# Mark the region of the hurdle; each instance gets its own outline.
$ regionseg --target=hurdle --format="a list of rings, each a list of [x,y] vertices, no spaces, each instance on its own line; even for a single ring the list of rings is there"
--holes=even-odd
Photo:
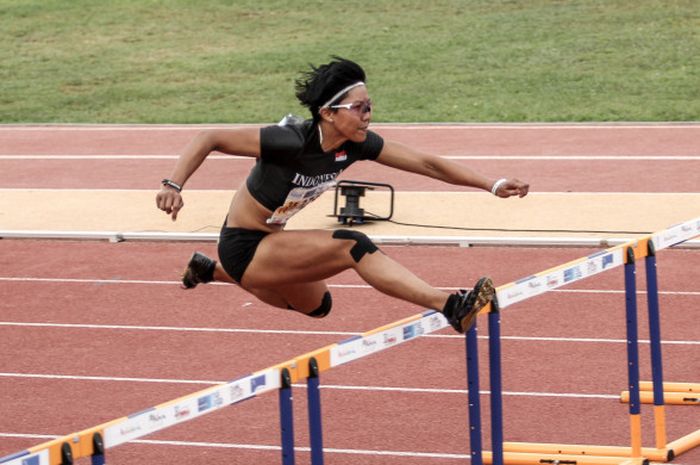
[[[499,465],[504,463],[521,464],[552,463],[629,465],[648,463],[648,460],[669,461],[679,454],[700,445],[700,430],[667,444],[664,405],[658,294],[656,275],[656,251],[681,243],[700,234],[700,217],[652,235],[606,250],[498,288],[495,308],[490,313],[498,314],[499,309],[554,288],[559,287],[561,278],[566,284],[624,264],[627,329],[630,429],[631,447],[504,442],[502,454],[494,445],[493,463]],[[637,316],[635,270],[635,260],[645,258],[647,282],[647,298],[649,314],[650,339],[653,381],[645,383],[643,387],[653,390],[654,414],[656,443],[654,448],[643,448],[641,437],[639,363],[638,359]],[[499,353],[491,353],[490,366],[500,377],[500,366]],[[500,411],[492,412],[492,424],[501,425]],[[682,383],[682,388],[696,387],[689,383]],[[494,404],[500,405],[498,398]]]
[[[472,464],[517,465],[543,464],[598,465],[633,465],[648,464],[648,459],[669,461],[679,454],[700,445],[700,430],[671,443],[666,443],[665,420],[662,399],[655,409],[656,433],[656,448],[642,448],[637,318],[636,261],[644,256],[646,262],[648,303],[651,339],[653,386],[662,384],[662,368],[658,297],[655,256],[657,249],[670,247],[700,234],[700,217],[656,234],[590,255],[498,288],[495,300],[480,313],[488,313],[491,422],[492,451],[482,450],[477,331],[477,323],[465,335],[467,370],[469,433]],[[631,395],[630,410],[630,447],[503,442],[500,330],[500,312],[504,305],[510,305],[559,287],[612,269],[624,265],[628,366],[628,377]],[[314,368],[315,360],[311,359],[307,380],[308,410],[312,465],[323,465],[323,448],[320,422],[321,416],[318,370]],[[369,337],[386,329],[380,328],[372,332],[349,339],[339,345],[341,352],[343,345],[353,360],[362,355],[357,351],[363,346],[371,343]],[[683,382],[684,389],[695,385]],[[292,459],[283,465],[294,465]]]
[[[700,234],[700,217],[658,233],[589,255],[497,288],[496,298],[479,313],[488,315],[492,451],[482,450],[477,331],[477,321],[464,337],[467,369],[469,432],[472,464],[517,465],[541,464],[598,465],[638,465],[648,463],[648,459],[667,461],[688,450],[700,446],[700,429],[670,443],[666,441],[660,335],[658,321],[658,291],[656,283],[656,251],[681,243]],[[503,442],[503,420],[501,370],[500,321],[503,309],[513,304],[620,266],[624,266],[627,324],[631,447]],[[77,459],[90,457],[93,465],[103,465],[108,449],[272,391],[278,391],[280,418],[281,457],[283,465],[294,465],[295,457],[292,399],[292,384],[306,379],[312,465],[323,465],[323,442],[320,390],[320,373],[412,340],[450,326],[441,313],[429,310],[307,353],[265,369],[84,430],[57,438],[0,459],[2,465],[72,465]],[[647,298],[650,316],[653,382],[639,382],[635,262],[644,257],[647,267]],[[653,390],[655,407],[656,448],[641,447],[640,386]],[[698,389],[696,384],[675,382],[666,388]]]
[[[92,465],[104,465],[106,450],[140,438],[272,391],[278,391],[279,403],[282,464],[294,465],[294,439],[291,385],[303,379],[318,379],[319,373],[412,340],[450,326],[441,313],[432,310],[428,310],[340,342],[326,346],[265,369],[146,409],[84,430],[62,436],[0,459],[1,465],[71,465],[79,458],[90,458]],[[320,409],[319,414],[311,424],[314,429],[312,435],[316,455],[323,445],[320,436]],[[311,381],[310,398],[320,408],[320,398]]]

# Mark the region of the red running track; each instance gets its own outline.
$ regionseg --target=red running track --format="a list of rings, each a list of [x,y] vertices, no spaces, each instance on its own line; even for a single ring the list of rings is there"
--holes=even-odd
[[[2,411],[0,433],[58,435],[92,426],[206,387],[205,382],[226,381],[420,311],[363,286],[353,273],[345,273],[331,281],[337,305],[331,316],[320,321],[268,308],[233,286],[209,285],[190,291],[179,290],[175,278],[193,244],[26,241],[0,240],[3,271],[1,312],[3,322],[26,323],[0,326],[3,372],[17,374],[0,378]],[[618,269],[568,288],[506,309],[503,316],[504,387],[505,395],[505,436],[512,441],[625,445],[628,441],[627,407],[614,399],[626,384],[622,271]],[[423,338],[328,372],[322,378],[324,418],[326,448],[349,449],[350,453],[328,453],[327,463],[455,463],[455,459],[431,457],[440,454],[468,454],[463,339],[444,329],[438,336]],[[224,448],[233,446],[276,446],[278,439],[276,396],[269,394],[156,434],[149,440],[176,441],[170,445],[132,444],[110,450],[110,463],[130,463],[144,457],[143,463],[167,463],[174,454],[186,461],[214,463],[276,462],[280,452]],[[473,281],[479,273],[491,274],[501,284],[593,252],[586,249],[387,247],[385,251],[439,287],[457,287]],[[689,250],[668,250],[659,256],[659,275],[662,294],[665,379],[690,382],[697,375],[700,346],[692,317],[698,305],[700,254]],[[698,429],[697,408],[686,406],[668,406],[669,438],[674,439]],[[303,389],[295,396],[298,445],[307,444]],[[36,439],[4,437],[0,456],[43,441]],[[109,378],[200,380],[202,384],[153,383],[115,380]],[[431,454],[427,457],[358,455],[360,451],[387,451]],[[650,408],[646,407],[645,444],[653,444]],[[648,344],[642,346],[642,378],[649,378]],[[24,378],[17,375],[70,375],[79,379]],[[688,465],[700,456],[696,450],[678,460]],[[195,331],[187,328],[236,329],[242,332]],[[641,338],[646,338],[646,318],[640,315]],[[302,331],[298,334],[275,334],[275,330]],[[548,341],[527,339],[548,336]],[[482,367],[487,364],[482,346]],[[216,443],[208,448],[197,443]]]
[[[207,285],[192,291],[180,291],[175,280],[194,247],[214,254],[214,244],[126,243],[0,240],[0,359],[3,367],[0,379],[0,457],[54,437],[83,429],[260,369],[421,311],[369,289],[351,272],[331,280],[336,306],[330,317],[319,321],[269,308],[232,286]],[[622,271],[618,269],[506,309],[503,316],[505,439],[511,441],[620,445],[629,444],[627,406],[615,400],[627,384]],[[463,338],[445,330],[325,373],[322,378],[326,458],[328,464],[454,464],[468,456]],[[449,156],[490,156],[484,159],[460,160],[495,176],[506,172],[535,182],[537,191],[576,191],[694,192],[696,183],[698,125],[659,127],[632,125],[616,127],[472,127],[424,129],[377,128],[386,136]],[[0,187],[111,188],[153,188],[174,161],[133,158],[133,154],[176,154],[192,135],[191,129],[169,128],[111,130],[107,128],[0,128]],[[150,436],[147,440],[109,450],[109,463],[172,463],[174,457],[196,463],[279,463],[276,395],[268,394]],[[461,288],[488,273],[499,283],[506,283],[593,252],[587,249],[388,247],[384,250],[437,287]],[[666,250],[659,257],[665,380],[698,382],[700,346],[697,316],[700,253],[688,250]],[[215,189],[236,187],[250,166],[250,160],[210,160],[187,187]],[[358,166],[347,177],[373,181],[375,175],[403,190],[443,190],[451,187]],[[671,441],[700,428],[696,407],[667,406],[668,434]],[[295,397],[297,445],[306,445],[304,388],[297,388]],[[653,445],[651,408],[644,406],[644,445]],[[70,154],[127,155],[134,159],[70,160]],[[649,378],[648,344],[641,344],[641,378]],[[700,463],[700,451],[691,451],[674,462],[687,465]],[[487,389],[485,347],[482,351],[482,389]],[[27,159],[13,155],[48,155],[67,159]],[[646,318],[640,315],[640,337],[646,338]],[[625,158],[621,160],[584,159],[587,155]],[[621,166],[631,168],[631,176],[619,176]],[[298,463],[308,463],[308,453],[301,452]],[[485,441],[488,445],[488,418],[485,414]],[[554,154],[555,161],[532,158]]]

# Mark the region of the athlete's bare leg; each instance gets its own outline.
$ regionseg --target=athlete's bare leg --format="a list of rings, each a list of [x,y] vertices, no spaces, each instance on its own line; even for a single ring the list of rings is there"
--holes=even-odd
[[[310,231],[285,231],[271,234],[265,237],[259,245],[253,259],[244,274],[241,284],[245,289],[263,289],[273,291],[281,295],[283,289],[289,290],[291,285],[321,281],[352,267],[371,286],[386,294],[426,308],[442,309],[449,294],[434,288],[389,257],[379,251],[363,254],[357,262],[353,257],[350,250],[358,244],[355,240],[334,238],[331,231],[314,230]]]

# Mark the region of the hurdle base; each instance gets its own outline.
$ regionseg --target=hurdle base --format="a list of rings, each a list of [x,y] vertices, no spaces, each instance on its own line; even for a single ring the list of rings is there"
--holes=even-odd
[[[668,447],[672,447],[676,454],[679,455],[689,450],[700,446],[700,429],[692,433],[669,443]]]
[[[505,465],[532,465],[555,464],[590,465],[648,465],[649,461],[644,457],[636,458],[613,456],[571,455],[572,454],[510,452],[504,452],[503,457],[503,461]],[[483,451],[482,456],[484,464],[493,465],[493,454],[489,451]]]
[[[563,454],[581,458],[581,456],[592,457],[598,457],[598,456],[630,459],[632,454],[632,448],[623,446],[604,446],[565,444],[542,443],[504,442],[504,451],[512,452],[552,454],[554,455]],[[642,448],[642,457],[656,461],[667,462],[673,459],[675,456],[673,449],[667,447],[663,449],[651,448]]]

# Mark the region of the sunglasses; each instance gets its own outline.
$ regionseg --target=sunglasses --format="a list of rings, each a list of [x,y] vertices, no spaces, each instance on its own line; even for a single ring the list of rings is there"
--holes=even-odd
[[[350,110],[358,114],[363,114],[368,113],[372,111],[372,106],[373,104],[371,100],[366,101],[360,101],[351,103],[343,104],[332,105],[328,108],[335,109],[341,109],[341,108]]]

